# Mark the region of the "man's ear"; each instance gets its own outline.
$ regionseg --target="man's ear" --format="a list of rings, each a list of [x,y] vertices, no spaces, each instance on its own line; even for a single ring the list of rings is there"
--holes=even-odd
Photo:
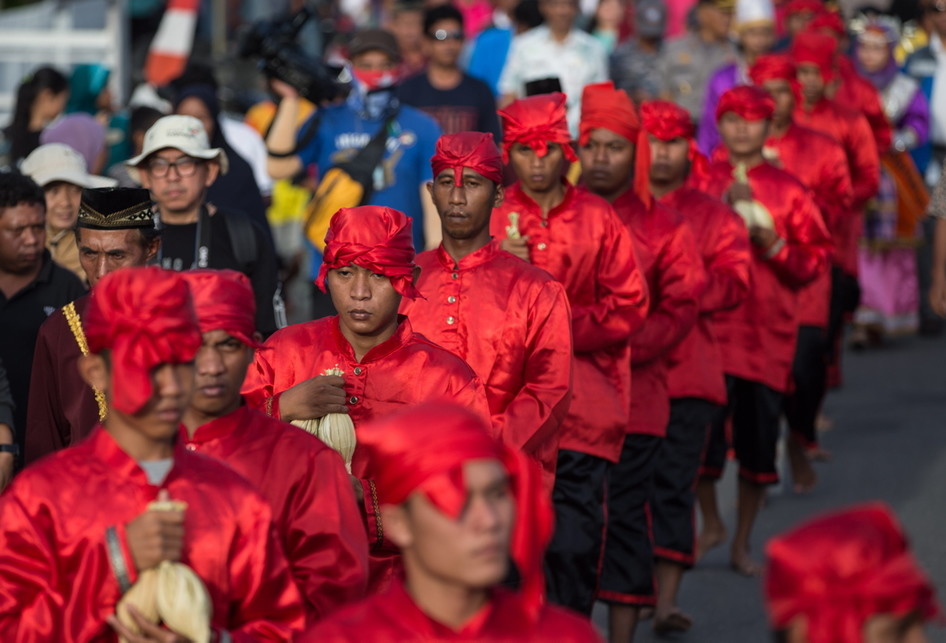
[[[402,549],[410,547],[413,542],[413,534],[411,528],[406,506],[402,505],[382,505],[380,508],[383,527],[385,536],[393,543]]]
[[[431,196],[432,198],[433,192],[433,181],[429,181],[425,183],[425,186],[427,191]]]
[[[146,250],[146,255],[145,259],[146,263],[151,262],[157,255],[160,249],[161,241],[160,237],[157,237],[150,242]]]
[[[98,391],[105,391],[108,387],[108,368],[104,358],[100,355],[96,354],[89,354],[80,357],[77,365],[80,377],[91,387]]]
[[[210,187],[216,180],[220,174],[220,167],[219,163],[215,161],[212,161],[207,163],[208,171],[207,178],[205,182],[205,187]]]
[[[494,198],[493,204],[493,208],[498,208],[502,203],[504,201],[505,193],[503,185],[501,183],[497,183]]]

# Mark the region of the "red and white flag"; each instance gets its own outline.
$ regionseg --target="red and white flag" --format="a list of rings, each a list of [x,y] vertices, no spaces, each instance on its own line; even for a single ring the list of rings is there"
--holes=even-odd
[[[200,0],[169,0],[167,8],[151,44],[145,67],[145,77],[148,83],[156,87],[162,86],[178,77],[185,69],[192,49],[197,20],[197,13]]]

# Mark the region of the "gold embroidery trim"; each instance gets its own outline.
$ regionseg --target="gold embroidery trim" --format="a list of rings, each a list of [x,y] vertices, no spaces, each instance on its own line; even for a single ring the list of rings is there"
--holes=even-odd
[[[78,314],[72,301],[70,303],[63,307],[63,313],[82,355],[84,356],[89,354],[89,350],[86,337]],[[93,391],[98,407],[99,420],[103,421],[107,414],[107,407],[105,397],[103,392],[93,387]]]

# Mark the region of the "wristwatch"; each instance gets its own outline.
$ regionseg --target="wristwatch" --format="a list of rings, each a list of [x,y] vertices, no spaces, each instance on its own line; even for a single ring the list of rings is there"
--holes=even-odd
[[[0,444],[0,453],[12,453],[16,459],[20,454],[20,448],[18,444]]]

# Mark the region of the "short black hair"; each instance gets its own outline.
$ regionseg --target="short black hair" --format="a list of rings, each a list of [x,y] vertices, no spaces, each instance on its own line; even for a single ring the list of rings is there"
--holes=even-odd
[[[131,110],[129,121],[129,132],[145,132],[165,115],[159,110],[145,105],[136,107]]]
[[[538,0],[521,0],[516,6],[513,11],[513,19],[516,24],[521,26],[528,30],[536,27],[540,25],[544,22],[544,18],[538,8]]]
[[[425,34],[430,35],[433,25],[444,20],[452,20],[456,21],[460,24],[461,30],[464,26],[463,14],[455,7],[451,4],[445,4],[433,7],[425,11],[424,16],[423,28]]]
[[[0,215],[7,209],[23,204],[40,206],[45,213],[46,207],[45,193],[42,188],[30,178],[18,172],[0,172]]]
[[[140,234],[140,238],[139,242],[142,248],[147,249],[155,239],[161,239],[161,229],[154,227],[149,228],[145,227],[136,228]],[[81,233],[82,227],[77,224],[72,228],[77,242],[81,242]]]

